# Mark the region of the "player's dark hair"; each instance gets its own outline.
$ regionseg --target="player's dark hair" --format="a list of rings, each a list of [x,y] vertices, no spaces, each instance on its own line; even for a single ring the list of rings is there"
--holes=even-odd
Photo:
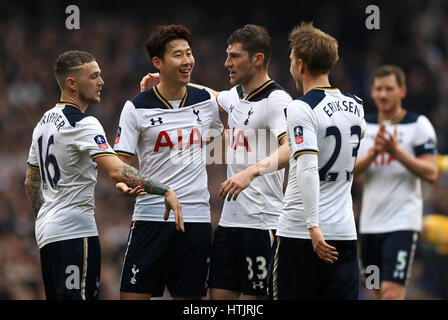
[[[406,84],[406,79],[405,72],[399,67],[395,65],[382,65],[374,70],[371,75],[371,84],[373,85],[375,78],[383,77],[385,76],[394,75],[396,79],[398,85],[401,87]]]
[[[232,33],[229,37],[226,42],[227,46],[236,43],[241,43],[243,49],[249,53],[249,57],[253,57],[257,53],[263,53],[264,57],[263,68],[268,69],[269,64],[271,56],[272,47],[271,43],[271,39],[267,30],[267,29],[262,26],[252,24],[248,24],[243,27],[238,29]]]
[[[296,59],[302,59],[305,63],[309,70],[314,76],[322,74],[328,74],[339,59],[338,52],[338,43],[336,39],[313,26],[313,22],[302,22],[300,25],[295,27],[289,35],[290,48],[293,52]]]
[[[185,39],[191,47],[192,45],[192,37],[191,33],[185,26],[181,25],[160,25],[155,28],[151,33],[145,44],[145,46],[150,58],[157,57],[163,59],[164,55],[166,51],[166,46],[170,41],[178,39]]]
[[[68,76],[76,76],[79,72],[78,67],[86,63],[89,63],[93,61],[96,61],[92,54],[83,51],[73,50],[62,53],[57,59],[54,66],[54,70],[55,76],[61,90],[65,88],[65,81]]]

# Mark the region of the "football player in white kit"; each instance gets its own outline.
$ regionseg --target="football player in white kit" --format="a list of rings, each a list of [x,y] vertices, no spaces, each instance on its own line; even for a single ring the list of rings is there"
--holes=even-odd
[[[328,74],[338,59],[338,44],[336,39],[307,23],[303,23],[290,33],[291,60],[290,71],[300,92],[303,90],[304,95],[287,106],[288,143],[291,149],[289,179],[282,210],[278,223],[275,256],[270,267],[272,292],[272,299],[358,299],[359,278],[357,255],[356,228],[352,208],[351,189],[354,166],[365,125],[362,100],[351,94],[345,93],[329,85]]]
[[[261,26],[249,24],[233,32],[227,40],[225,67],[229,70],[230,82],[234,87],[227,91],[217,92],[208,88],[217,98],[218,103],[228,115],[226,163],[228,179],[221,186],[219,193],[226,200],[219,223],[214,233],[209,281],[210,299],[237,299],[243,294],[267,300],[268,269],[278,216],[283,203],[283,190],[284,170],[289,160],[289,150],[286,140],[286,127],[285,110],[287,105],[292,99],[288,93],[269,77],[268,70],[271,53],[271,41],[267,30]],[[157,83],[159,75],[150,73],[142,79],[141,90],[146,89],[152,83]],[[191,84],[200,88],[207,88],[201,85]]]
[[[176,192],[182,207],[185,224],[185,234],[176,232],[174,220],[163,221],[160,216],[164,209],[162,200],[152,195],[145,195],[137,198],[131,225],[128,244],[123,264],[120,290],[122,299],[146,299],[162,296],[166,285],[172,299],[199,299],[206,294],[206,280],[210,258],[211,242],[211,223],[205,155],[206,140],[222,135],[223,127],[219,117],[219,112],[215,97],[209,91],[187,85],[195,63],[191,47],[192,38],[189,30],[180,24],[155,27],[146,43],[146,48],[153,64],[160,71],[160,83],[142,92],[125,103],[121,114],[116,142],[114,148],[124,162],[130,163],[136,154],[139,160],[139,169],[144,173],[150,172],[153,177],[171,186]]]
[[[96,118],[84,114],[89,104],[99,102],[103,82],[98,64],[90,53],[79,51],[68,51],[59,56],[55,64],[55,74],[61,90],[61,99],[54,107],[45,113],[34,129],[26,173],[25,188],[32,210],[36,217],[35,233],[40,253],[46,299],[72,299],[77,300],[98,299],[101,261],[100,245],[96,223],[94,217],[94,190],[97,179],[97,166],[104,168],[113,180],[117,181],[117,187],[122,193],[130,195],[143,195],[148,192],[157,195],[165,195],[165,219],[168,219],[169,210],[173,209],[180,228],[183,229],[180,204],[174,192],[165,185],[143,175],[134,168],[121,162],[108,143],[103,128]]]
[[[373,71],[371,78],[371,94],[379,113],[366,115],[367,128],[366,136],[361,146],[355,169],[355,175],[364,173],[364,182],[360,220],[360,238],[363,275],[367,266],[374,265],[379,268],[381,287],[376,293],[379,299],[404,299],[406,286],[410,276],[414,253],[422,226],[423,201],[421,181],[435,182],[438,177],[436,142],[436,135],[433,127],[426,117],[406,110],[402,107],[402,100],[406,94],[405,75],[401,68],[391,65],[384,65]]]
[[[215,299],[238,299],[242,294],[263,299],[268,299],[268,268],[272,254],[272,247],[279,214],[283,203],[283,192],[284,170],[289,158],[289,149],[286,143],[286,120],[285,113],[286,107],[292,100],[288,93],[269,77],[268,70],[271,53],[271,41],[267,30],[263,27],[255,25],[247,25],[231,33],[227,41],[227,58],[224,65],[229,70],[230,82],[234,87],[229,90],[217,93],[217,102],[228,114],[226,163],[228,179],[223,183],[219,191],[220,196],[226,199],[219,222],[214,234],[210,272],[210,298]],[[266,139],[269,147],[266,149]]]

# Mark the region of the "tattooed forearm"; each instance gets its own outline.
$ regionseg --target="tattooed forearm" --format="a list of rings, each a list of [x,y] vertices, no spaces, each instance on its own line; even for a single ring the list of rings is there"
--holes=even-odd
[[[139,185],[143,187],[146,192],[152,194],[163,195],[169,188],[169,187],[158,181],[152,179],[144,175],[137,170],[133,167],[123,163],[122,178],[122,182],[126,183],[129,186],[133,188]]]
[[[44,202],[43,196],[41,188],[41,181],[40,172],[38,168],[32,168],[28,167],[26,172],[25,189],[32,211],[35,217],[37,217],[39,211]]]

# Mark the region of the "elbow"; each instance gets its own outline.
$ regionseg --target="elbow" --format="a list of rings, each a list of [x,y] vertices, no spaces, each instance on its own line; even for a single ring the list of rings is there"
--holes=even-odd
[[[113,171],[109,173],[110,178],[116,182],[121,182],[122,180],[122,175],[120,171],[116,170]]]
[[[27,190],[31,188],[32,187],[32,183],[29,179],[25,179],[24,184],[25,190]]]
[[[425,180],[430,183],[432,184],[436,182],[438,179],[439,174],[437,169],[432,172],[428,174],[424,177],[424,181]]]
[[[122,168],[114,168],[114,169],[109,171],[109,176],[113,181],[117,182],[121,182],[122,180]]]

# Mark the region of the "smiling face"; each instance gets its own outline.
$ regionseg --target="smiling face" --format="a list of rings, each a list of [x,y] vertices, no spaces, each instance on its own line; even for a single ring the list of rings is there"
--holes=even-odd
[[[385,76],[373,78],[373,83],[371,89],[371,95],[379,111],[384,113],[388,113],[393,112],[397,108],[401,107],[401,100],[405,97],[406,91],[406,86],[399,86],[395,75],[391,74]]]
[[[158,57],[154,57],[153,60],[154,65],[159,69],[161,77],[167,80],[171,83],[177,83],[185,85],[190,82],[191,74],[195,64],[195,61],[190,47],[187,41],[183,39],[176,39],[167,43],[165,52],[162,60]]]
[[[79,98],[89,104],[94,103],[100,102],[100,93],[102,89],[104,82],[100,75],[101,71],[96,61],[91,61],[93,62],[86,63],[80,66],[80,70],[79,74],[76,78],[78,85],[77,87]]]
[[[230,83],[233,85],[248,83],[255,73],[255,68],[252,59],[249,55],[248,51],[244,50],[241,43],[236,42],[228,45],[226,50],[227,54],[227,58],[225,62],[224,66],[228,69],[230,78]]]

